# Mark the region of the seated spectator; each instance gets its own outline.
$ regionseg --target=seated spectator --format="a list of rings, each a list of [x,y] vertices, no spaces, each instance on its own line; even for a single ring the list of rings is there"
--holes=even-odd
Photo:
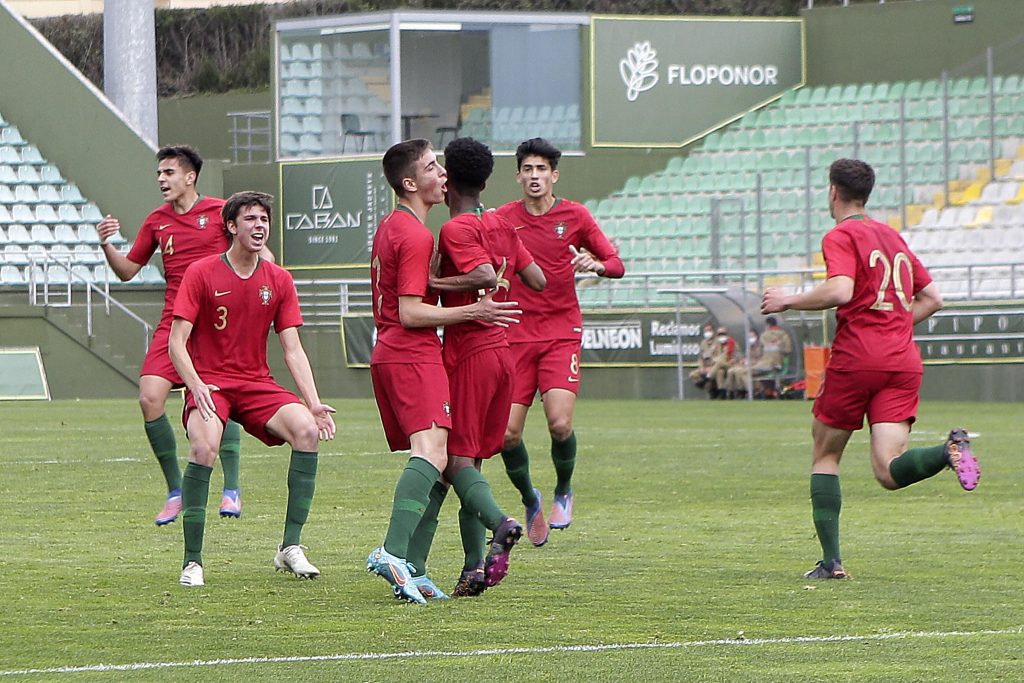
[[[697,367],[689,375],[690,379],[695,382],[697,388],[704,388],[712,378],[711,371],[713,364],[713,360],[717,353],[714,326],[710,323],[705,323],[703,330],[703,337],[699,347],[697,362]]]
[[[761,343],[763,350],[763,354],[759,362],[753,365],[751,369],[755,378],[780,373],[786,368],[787,360],[794,348],[789,333],[780,327],[775,316],[767,316],[766,321],[767,327],[761,335]],[[767,396],[776,397],[774,381],[761,381],[760,392]]]
[[[749,355],[750,367],[754,366],[762,359],[763,349],[758,333],[752,329],[748,335],[747,344],[748,354],[739,356],[736,360],[727,370],[724,388],[726,392],[726,398],[731,399],[745,398],[747,393],[747,355]]]
[[[727,328],[723,327],[718,328],[715,339],[716,345],[716,354],[712,360],[712,366],[708,374],[714,379],[708,386],[709,398],[726,399],[725,385],[728,368],[735,362],[737,344],[735,340],[729,336]]]

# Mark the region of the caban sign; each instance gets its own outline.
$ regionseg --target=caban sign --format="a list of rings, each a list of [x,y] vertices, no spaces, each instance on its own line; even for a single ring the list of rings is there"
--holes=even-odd
[[[329,162],[299,162],[282,164],[282,225],[279,261],[289,268],[367,267],[374,231],[381,218],[391,210],[393,193],[386,183],[379,160],[360,159]]]
[[[732,119],[783,94],[804,82],[802,19],[694,19],[603,17],[593,19],[592,71],[594,124],[593,145],[612,147],[678,147]]]
[[[363,211],[357,211],[354,215],[350,212],[346,213],[335,210],[334,202],[328,187],[320,185],[316,185],[311,188],[312,199],[309,211],[304,213],[291,213],[285,215],[285,230],[331,230],[361,227]]]

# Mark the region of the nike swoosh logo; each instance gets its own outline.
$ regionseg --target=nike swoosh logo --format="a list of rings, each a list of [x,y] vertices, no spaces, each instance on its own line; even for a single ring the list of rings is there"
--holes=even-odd
[[[407,581],[394,566],[389,562],[388,564],[392,574],[392,576],[399,587],[404,587],[407,583]]]
[[[578,383],[579,381],[579,379],[577,378],[569,377],[567,378],[570,383]]]
[[[162,224],[157,227],[157,230],[163,230],[171,226],[171,224]]]
[[[223,291],[224,292],[215,290],[214,295],[216,297],[218,297],[226,295],[231,293],[231,290]]]

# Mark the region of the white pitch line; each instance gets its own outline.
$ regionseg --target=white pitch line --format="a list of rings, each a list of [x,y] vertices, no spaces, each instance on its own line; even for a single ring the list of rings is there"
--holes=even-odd
[[[354,661],[379,661],[399,659],[481,657],[525,654],[580,653],[633,650],[675,649],[726,646],[752,646],[829,643],[861,641],[879,641],[899,639],[954,638],[1024,634],[1024,626],[1004,629],[969,631],[932,631],[900,632],[864,635],[826,636],[804,636],[752,639],[720,639],[676,642],[506,648],[487,649],[466,651],[412,651],[389,653],[358,653],[327,655],[272,657],[253,657],[173,662],[146,662],[123,664],[106,664],[0,671],[0,677],[92,672],[133,671],[178,668],[207,667],[247,664],[267,664]]]
[[[123,457],[119,458],[111,458],[95,460],[78,459],[66,460],[31,460],[0,462],[0,466],[9,465],[59,465],[89,463],[114,463],[137,462],[142,462],[142,459],[131,457]]]

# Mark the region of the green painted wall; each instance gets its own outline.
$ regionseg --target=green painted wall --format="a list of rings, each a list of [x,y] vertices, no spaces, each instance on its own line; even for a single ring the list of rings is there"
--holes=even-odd
[[[819,7],[802,12],[806,22],[809,85],[938,78],[943,70],[951,71],[977,58],[990,46],[994,47],[1024,33],[1024,3],[1020,0],[903,0],[881,4],[867,3],[847,6]],[[1015,60],[1004,54],[997,56],[996,71],[1021,72],[1021,48],[1017,45]],[[975,20],[967,24],[954,24],[952,7],[970,5],[975,8]],[[985,63],[983,58],[975,63],[972,70],[956,75],[969,76],[984,74]]]
[[[270,90],[255,92],[233,92],[215,95],[201,95],[161,100],[158,105],[159,129],[159,140],[161,145],[180,144],[184,143],[194,146],[205,159],[231,159],[231,122],[227,115],[230,112],[253,111],[268,111],[272,109],[272,95]]]
[[[153,177],[155,150],[146,143],[118,116],[105,99],[41,38],[35,30],[3,5],[0,12],[0,113],[18,128],[26,139],[39,147],[44,157],[57,165],[65,176],[77,183],[83,194],[97,203],[102,212],[116,213],[126,227],[137,226],[160,200]]]
[[[132,398],[138,395],[137,386],[99,359],[86,348],[52,324],[45,318],[43,309],[24,305],[5,305],[0,308],[0,346],[39,346],[52,398],[57,399],[80,398]]]

